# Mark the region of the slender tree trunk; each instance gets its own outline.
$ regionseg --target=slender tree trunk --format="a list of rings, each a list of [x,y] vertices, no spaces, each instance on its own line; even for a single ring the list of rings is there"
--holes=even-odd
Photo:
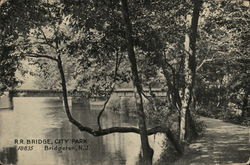
[[[64,107],[66,112],[69,119],[70,120],[74,119],[73,118],[70,112],[68,101],[67,97],[68,99],[68,96],[67,89],[65,76],[63,68],[62,61],[60,56],[59,54],[57,61],[58,68],[60,73],[61,81],[61,83],[63,94]]]
[[[139,78],[137,66],[137,61],[135,56],[133,40],[132,35],[132,28],[131,21],[129,15],[129,11],[128,4],[127,0],[121,0],[122,4],[122,11],[126,28],[127,46],[128,57],[131,65],[133,83],[136,88],[138,95],[139,99],[138,106],[138,113],[139,123],[140,135],[142,147],[143,156],[144,164],[147,165],[152,165],[153,149],[150,147],[148,139],[147,130],[145,119],[145,115],[144,111],[142,93],[142,87],[141,82]]]
[[[199,14],[202,4],[201,0],[193,0],[194,6],[191,23],[191,32],[189,37],[189,39],[187,35],[186,42],[190,39],[190,43],[186,43],[188,46],[186,51],[189,53],[185,55],[184,62],[184,72],[185,78],[184,76],[186,86],[185,87],[184,92],[184,96],[182,100],[181,116],[180,125],[180,142],[184,142],[187,137],[186,135],[190,130],[191,126],[194,127],[194,124],[189,122],[193,122],[190,112],[190,106],[192,99],[196,76],[196,45],[198,26]]]
[[[183,142],[185,141],[186,133],[187,129],[186,128],[188,123],[187,122],[188,105],[188,104],[186,100],[183,100],[182,106],[180,112],[180,116],[181,114],[180,119],[180,125],[179,123],[180,130],[180,134],[179,132],[180,137],[180,141]]]

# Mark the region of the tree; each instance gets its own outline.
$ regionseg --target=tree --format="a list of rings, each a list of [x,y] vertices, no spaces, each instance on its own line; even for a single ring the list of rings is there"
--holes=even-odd
[[[198,29],[199,14],[201,9],[202,3],[202,1],[198,0],[194,1],[193,0],[194,6],[192,15],[191,26],[191,30],[189,38],[190,40],[189,47],[187,50],[187,54],[185,58],[184,56],[184,74],[185,74],[184,78],[186,85],[184,93],[184,97],[182,101],[181,115],[180,128],[180,140],[183,141],[186,139],[187,130],[188,131],[195,129],[192,125],[192,121],[190,113],[190,107],[193,95],[194,85],[195,87],[196,71],[196,45]]]
[[[1,9],[0,18],[1,25],[0,26],[0,55],[1,53],[0,60],[0,93],[8,89],[8,88],[12,88],[16,86],[18,82],[17,78],[15,77],[15,73],[19,65],[19,57],[10,54],[13,52],[15,45],[15,39],[17,38],[17,34],[14,28],[13,27],[14,21],[16,21],[15,14],[15,16],[12,16],[12,11],[14,7],[15,9],[15,5],[6,2],[2,2],[0,8]],[[15,28],[19,28],[21,27],[17,27]]]
[[[183,143],[187,138],[186,133],[194,132],[192,133],[197,136],[190,112],[190,108],[193,97],[193,91],[195,86],[196,72],[196,45],[199,14],[202,5],[202,1],[193,1],[193,10],[190,6],[190,2],[174,1],[176,2],[165,2],[163,6],[161,1],[157,2],[151,6],[153,9],[157,9],[158,13],[149,15],[153,18],[154,24],[152,28],[153,33],[150,33],[150,39],[145,49],[153,54],[152,58],[156,65],[161,69],[164,76],[167,88],[167,92],[169,107],[178,111],[177,115],[179,115],[179,129],[180,139]],[[191,18],[191,22],[189,25],[186,17]],[[188,44],[185,40],[185,37],[189,40]],[[172,9],[168,12],[166,12],[167,9]],[[187,16],[192,12],[192,16]]]
[[[145,115],[143,105],[142,91],[143,93],[142,84],[138,74],[137,63],[136,57],[135,56],[133,40],[132,33],[133,35],[132,28],[131,21],[130,21],[128,4],[127,0],[122,0],[122,11],[126,28],[127,47],[128,57],[131,65],[132,77],[133,82],[139,96],[138,109],[139,126],[141,139],[142,144],[143,156],[145,164],[152,164],[153,151],[149,144],[148,139],[147,132],[147,128],[145,120]]]
[[[0,55],[1,53],[0,62],[1,71],[0,74],[0,91],[4,91],[15,87],[22,82],[20,79],[19,81],[15,75],[16,70],[22,71],[22,75],[26,73],[22,68],[21,61],[22,57],[14,53],[16,48],[18,45],[20,36],[19,32],[23,34],[27,33],[28,29],[33,26],[32,20],[37,19],[38,17],[38,11],[42,12],[36,4],[40,1],[19,0],[17,1],[11,0],[7,0],[5,1],[1,1],[0,8],[1,9],[0,16],[0,23],[1,21],[0,30]]]
[[[111,35],[105,35],[110,37],[114,37],[114,40],[122,42],[116,42],[118,48],[112,50],[112,47],[108,47],[107,52],[107,56],[116,55],[117,51],[118,50],[122,52],[126,51],[124,45],[126,45],[130,64],[131,64],[132,76],[133,81],[139,95],[138,112],[139,128],[133,127],[120,127],[102,128],[99,120],[105,108],[101,111],[99,117],[98,116],[99,129],[97,130],[91,128],[83,125],[73,118],[70,111],[67,98],[67,82],[65,73],[65,69],[67,64],[66,60],[69,58],[73,61],[78,58],[87,59],[89,61],[98,59],[102,61],[106,54],[99,55],[100,51],[99,49],[110,45],[110,41],[102,40],[103,32],[101,31],[110,32],[106,27],[108,22],[95,22],[83,28],[79,28],[78,18],[71,15],[63,15],[65,5],[55,2],[54,3],[42,4],[45,11],[48,10],[48,11],[43,22],[38,22],[37,26],[31,29],[28,34],[24,35],[24,40],[20,41],[20,45],[19,50],[21,55],[38,59],[45,59],[51,61],[51,62],[44,61],[38,62],[41,67],[44,64],[52,65],[56,64],[58,70],[60,74],[61,84],[66,114],[70,122],[80,129],[80,131],[84,131],[95,136],[101,136],[113,133],[121,133],[132,132],[140,134],[141,138],[143,153],[143,157],[145,161],[145,164],[152,164],[153,151],[150,147],[148,141],[148,135],[154,134],[160,132],[164,132],[173,143],[177,150],[181,152],[179,144],[175,139],[171,130],[162,125],[149,129],[146,127],[142,96],[142,84],[138,73],[137,62],[134,50],[134,44],[132,33],[132,27],[129,15],[130,11],[129,10],[127,1],[122,0],[121,6],[122,20],[122,26],[119,30],[121,29],[125,35],[125,39],[119,39],[120,36],[115,33]],[[100,8],[106,11],[110,9],[104,6]],[[116,68],[118,64],[119,60],[114,60]],[[99,17],[101,13],[99,13],[95,16]],[[84,5],[93,5],[92,3]],[[92,52],[89,54],[88,49]],[[112,26],[110,23],[108,26]]]
[[[240,3],[228,2],[221,2],[219,3],[211,2],[206,4],[206,13],[202,14],[201,34],[200,37],[202,42],[198,43],[205,49],[199,50],[199,54],[206,58],[201,59],[201,65],[198,66],[199,78],[199,83],[206,88],[199,89],[202,94],[202,91],[207,92],[208,97],[211,99],[208,106],[218,109],[214,115],[225,118],[227,116],[220,115],[219,111],[225,111],[228,115],[236,109],[242,109],[243,115],[247,106],[248,88],[245,84],[249,83],[249,71],[248,67],[249,63],[249,57],[248,59],[249,50],[246,44],[249,40],[247,36],[249,36],[249,32],[246,30],[249,25],[249,12],[248,8]],[[199,100],[206,104],[206,100]],[[237,106],[232,107],[232,104]]]

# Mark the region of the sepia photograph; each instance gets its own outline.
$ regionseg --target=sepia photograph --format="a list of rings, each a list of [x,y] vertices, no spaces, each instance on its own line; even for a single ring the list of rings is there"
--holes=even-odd
[[[250,165],[250,14],[250,0],[0,0],[0,165]]]

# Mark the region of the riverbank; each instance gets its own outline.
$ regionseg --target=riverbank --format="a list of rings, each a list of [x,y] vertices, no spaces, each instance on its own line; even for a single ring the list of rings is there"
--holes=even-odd
[[[216,165],[235,164],[243,163],[245,164],[248,160],[250,156],[250,127],[241,126],[221,121],[221,120],[202,117],[201,120],[205,123],[207,127],[205,132],[203,136],[195,141],[187,147],[186,151],[183,157],[177,161],[172,165]]]

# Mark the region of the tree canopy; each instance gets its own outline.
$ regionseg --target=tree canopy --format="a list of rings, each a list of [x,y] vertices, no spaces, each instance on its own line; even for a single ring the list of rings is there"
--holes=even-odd
[[[16,1],[10,0],[1,4],[0,23],[0,70],[0,89],[4,90],[15,87],[18,83],[15,74],[17,70],[23,70],[21,60],[28,60],[31,64],[36,66],[37,85],[42,89],[62,89],[64,93],[65,110],[70,122],[77,126],[81,131],[85,131],[95,136],[99,136],[117,132],[132,132],[140,134],[143,147],[143,153],[152,158],[152,153],[147,137],[150,133],[165,132],[175,145],[177,150],[182,151],[179,147],[187,140],[191,130],[196,130],[191,116],[199,110],[209,114],[211,106],[216,107],[216,111],[222,110],[231,113],[236,109],[231,105],[236,105],[240,109],[243,118],[249,117],[249,61],[249,22],[249,8],[239,3],[195,0],[191,1],[162,1],[158,0],[132,1],[127,0],[115,1],[66,1],[22,0]],[[116,87],[121,87],[124,83],[133,84],[139,97],[137,101],[139,128],[123,128],[115,127],[102,129],[100,119],[112,92]],[[99,130],[95,130],[80,123],[72,117],[67,101],[67,89],[81,90],[86,88],[92,93],[102,95],[101,91],[106,91],[107,100],[98,117]],[[178,118],[177,138],[173,136],[172,131],[163,125],[151,129],[147,129],[143,98],[145,95],[143,91],[145,87],[150,89],[154,87],[162,88],[168,94],[163,109]],[[155,98],[151,95],[150,101],[155,102]],[[148,158],[147,163],[152,162]]]

